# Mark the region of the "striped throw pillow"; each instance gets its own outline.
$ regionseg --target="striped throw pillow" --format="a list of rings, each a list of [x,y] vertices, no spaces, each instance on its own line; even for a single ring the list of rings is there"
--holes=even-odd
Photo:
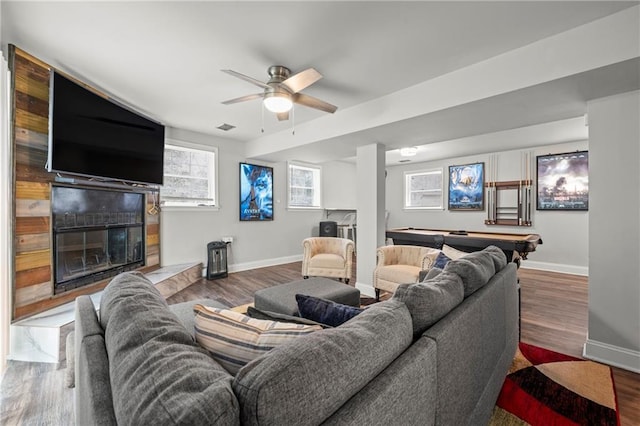
[[[305,325],[255,319],[234,311],[203,306],[198,304],[194,306],[195,318],[195,336],[197,342],[211,353],[214,358],[230,373],[235,375],[239,369],[250,361],[278,346],[297,338],[323,329],[318,325]]]

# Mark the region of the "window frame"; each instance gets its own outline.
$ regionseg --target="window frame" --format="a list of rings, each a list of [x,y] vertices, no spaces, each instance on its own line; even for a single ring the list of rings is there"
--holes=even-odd
[[[404,199],[403,208],[405,210],[414,210],[437,211],[444,211],[444,169],[440,167],[438,168],[426,169],[409,171],[405,171],[403,175],[403,194]],[[440,201],[439,206],[414,206],[410,205],[410,199],[411,201],[410,193],[415,191],[410,191],[409,179],[414,176],[421,175],[436,174],[439,173],[441,177],[440,194]],[[431,190],[425,190],[422,192],[430,191],[437,192],[436,188]]]
[[[314,164],[296,161],[287,161],[287,209],[296,210],[323,210],[322,181],[322,166]],[[291,205],[291,192],[292,186],[291,187],[292,167],[295,167],[303,169],[309,169],[317,171],[318,178],[317,183],[314,187],[314,197],[318,202],[318,206],[307,206]],[[316,192],[318,193],[316,198]]]
[[[213,181],[213,204],[201,205],[178,204],[180,203],[166,205],[166,202],[161,195],[159,195],[159,200],[162,210],[172,211],[191,210],[219,210],[220,208],[218,186],[219,188],[219,181],[218,177],[219,173],[219,151],[217,147],[192,143],[174,139],[167,138],[165,141],[165,150],[169,147],[173,147],[178,149],[208,152],[213,153],[213,174],[208,178]],[[163,171],[163,177],[165,176],[164,169]],[[162,189],[160,189],[160,194],[161,194]]]

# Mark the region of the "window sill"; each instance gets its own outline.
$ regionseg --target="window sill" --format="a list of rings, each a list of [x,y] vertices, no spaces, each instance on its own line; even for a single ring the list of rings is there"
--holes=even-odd
[[[295,207],[289,206],[288,205],[287,210],[292,211],[320,211],[325,210],[321,207]]]
[[[187,211],[192,212],[196,211],[200,212],[215,211],[219,211],[221,207],[217,206],[161,206],[161,212],[176,212]]]

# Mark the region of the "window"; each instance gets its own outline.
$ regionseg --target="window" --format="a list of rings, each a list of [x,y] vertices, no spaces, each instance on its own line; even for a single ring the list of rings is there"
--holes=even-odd
[[[217,148],[208,149],[188,147],[166,144],[164,158],[164,183],[160,190],[161,205],[166,206],[192,207],[201,206],[216,206],[217,184],[216,180],[217,160]]]
[[[317,166],[298,163],[289,163],[288,168],[289,175],[288,178],[288,208],[321,208],[321,167]]]
[[[429,170],[412,172],[405,172],[405,209],[435,209],[443,210],[443,173],[442,169],[433,169]]]

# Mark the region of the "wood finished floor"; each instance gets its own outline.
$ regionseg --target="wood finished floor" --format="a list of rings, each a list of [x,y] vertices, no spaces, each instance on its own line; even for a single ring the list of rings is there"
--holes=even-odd
[[[539,271],[519,269],[522,299],[522,341],[574,356],[581,356],[587,332],[587,278],[578,276]],[[64,370],[67,363],[49,364],[10,361],[0,388],[0,425],[73,425],[73,391],[64,387]],[[301,262],[235,273],[226,278],[210,281],[202,279],[167,300],[170,304],[200,298],[212,298],[232,307],[252,302],[255,291],[271,286],[300,279]],[[613,369],[622,426],[638,426],[640,422],[640,375],[617,368]],[[355,283],[355,275],[350,282]]]

